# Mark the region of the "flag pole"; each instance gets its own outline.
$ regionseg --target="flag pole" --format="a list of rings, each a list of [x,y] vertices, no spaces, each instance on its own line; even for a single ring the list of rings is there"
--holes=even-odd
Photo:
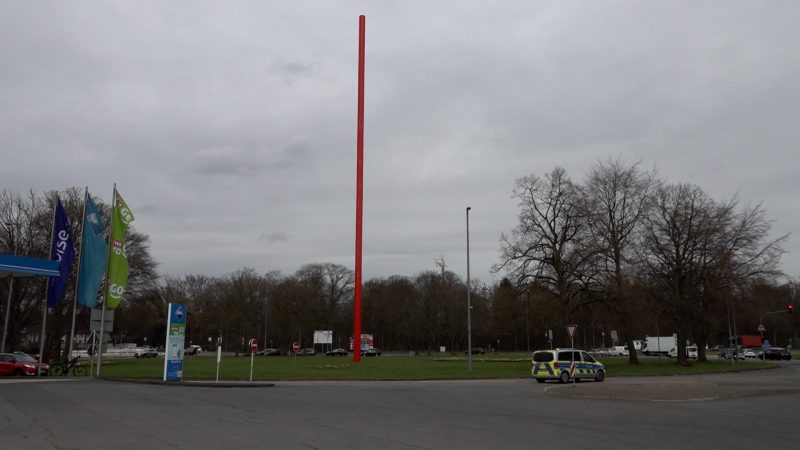
[[[110,253],[113,247],[110,237],[114,226],[114,210],[116,203],[117,192],[116,183],[114,183],[111,208],[111,218],[109,232],[109,240],[107,260],[106,262],[105,285],[103,291],[103,296],[101,316],[100,333],[98,340],[98,358],[96,374],[98,378],[100,377],[102,360],[102,354],[104,334],[104,320],[106,308],[106,304],[108,285],[108,266],[110,259]]]
[[[85,225],[86,205],[88,197],[88,185],[85,190],[83,210],[80,230],[81,242],[80,250],[77,255],[78,263],[73,304],[71,327],[67,358],[69,361],[72,357],[76,316],[77,304],[77,299],[80,280],[81,264],[82,260],[81,255],[84,247],[83,232]]]
[[[40,337],[40,347],[37,370],[37,377],[41,377],[41,366],[43,361],[43,357],[45,341],[46,323],[48,308],[48,300],[51,281],[51,277],[46,277],[46,287],[44,299],[42,325]],[[58,200],[58,194],[55,190],[55,200],[53,206],[53,215],[50,241],[50,254],[49,259],[53,260],[53,252],[52,243],[55,232],[55,223]]]

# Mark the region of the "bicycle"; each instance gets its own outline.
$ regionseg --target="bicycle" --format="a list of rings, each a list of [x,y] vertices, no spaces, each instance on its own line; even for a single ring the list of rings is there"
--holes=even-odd
[[[67,375],[71,372],[73,376],[81,377],[85,377],[88,375],[88,371],[85,365],[80,364],[79,359],[77,357],[64,362],[54,363],[51,368],[52,374],[56,376],[63,376]]]

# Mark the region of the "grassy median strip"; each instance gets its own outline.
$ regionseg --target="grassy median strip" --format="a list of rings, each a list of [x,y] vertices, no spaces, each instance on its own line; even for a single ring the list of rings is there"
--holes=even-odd
[[[302,380],[421,380],[456,379],[531,378],[531,364],[529,356],[521,354],[500,354],[498,355],[473,357],[473,371],[468,374],[466,357],[460,355],[442,356],[397,356],[389,355],[365,358],[359,363],[354,363],[351,356],[345,357],[311,356],[297,357],[256,357],[254,363],[254,380],[263,381]],[[673,359],[642,358],[639,366],[629,366],[626,358],[601,358],[606,367],[608,376],[662,376],[721,372],[736,370],[751,370],[775,367],[775,363],[756,361],[741,361],[732,366],[730,361],[716,360],[706,363],[692,363],[691,367],[678,366]],[[106,359],[103,363],[102,377],[160,379],[163,373],[163,358],[151,359]],[[216,361],[214,357],[198,356],[185,359],[184,378],[188,380],[214,380],[216,373]],[[224,357],[220,366],[220,380],[248,380],[250,371],[250,357]]]
[[[756,360],[736,361],[734,366],[730,360],[722,360],[714,359],[704,363],[691,362],[689,366],[677,366],[675,359],[666,358],[640,358],[640,364],[636,366],[628,365],[626,357],[600,358],[601,362],[606,366],[608,376],[660,376],[683,375],[751,370],[774,368],[778,364]]]

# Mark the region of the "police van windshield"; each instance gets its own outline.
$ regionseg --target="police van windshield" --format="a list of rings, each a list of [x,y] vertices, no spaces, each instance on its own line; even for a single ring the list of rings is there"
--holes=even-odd
[[[549,362],[553,360],[553,356],[552,353],[548,352],[537,352],[533,354],[533,358],[534,362]]]

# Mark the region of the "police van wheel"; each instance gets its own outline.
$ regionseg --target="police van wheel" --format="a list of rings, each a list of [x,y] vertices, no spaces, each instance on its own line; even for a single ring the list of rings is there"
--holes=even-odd
[[[545,379],[540,378],[536,378],[536,381],[539,383],[544,383],[545,381]]]
[[[596,375],[595,378],[596,381],[601,382],[604,380],[604,372],[603,370],[599,370]]]
[[[569,378],[569,373],[566,371],[562,371],[559,378],[559,382],[563,384],[569,382],[570,376]]]

